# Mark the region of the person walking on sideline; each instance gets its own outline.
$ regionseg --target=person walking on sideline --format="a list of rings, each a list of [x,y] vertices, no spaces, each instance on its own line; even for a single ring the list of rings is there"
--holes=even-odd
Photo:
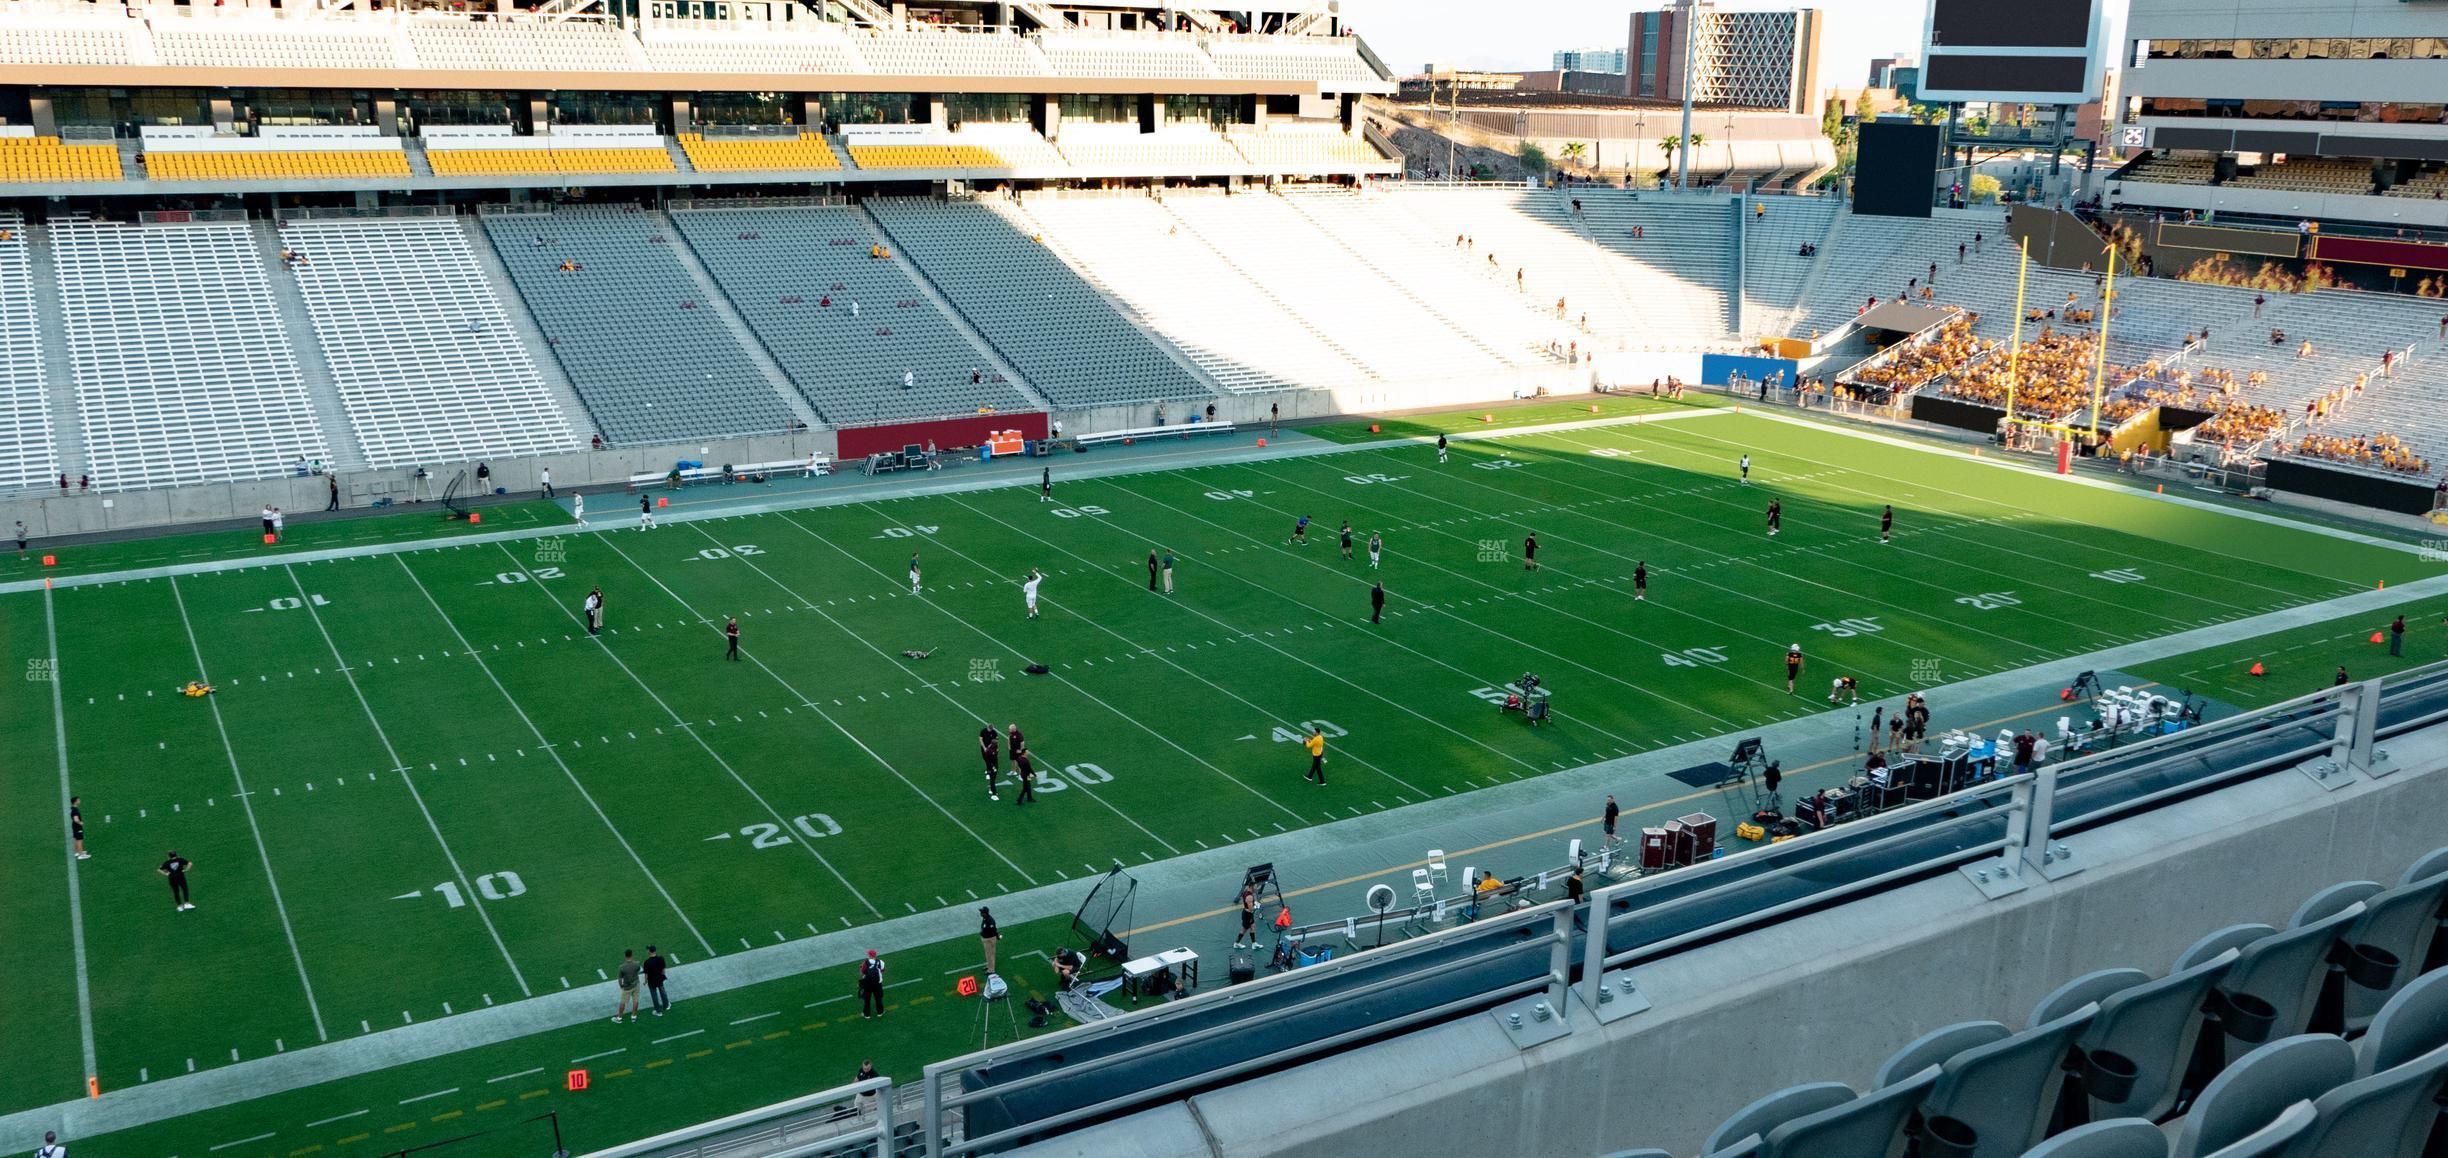
[[[1615,797],[1610,794],[1606,796],[1602,820],[1603,846],[1612,850],[1618,842],[1618,828],[1620,809]]]
[[[885,962],[874,949],[870,949],[859,965],[857,991],[860,999],[863,1020],[882,1016],[884,1012],[884,984]]]
[[[550,467],[544,467],[539,470],[539,481],[542,497],[548,500],[556,497],[556,492],[552,482]]]
[[[1439,464],[1444,465],[1448,459],[1448,439],[1444,433],[1440,433],[1437,438],[1436,446]]]
[[[919,552],[913,552],[909,565],[909,576],[912,596],[918,595],[921,591],[921,574]]]
[[[1773,498],[1768,505],[1766,512],[1767,534],[1772,537],[1778,535],[1781,529],[1781,501]]]
[[[73,846],[73,855],[76,860],[90,859],[90,855],[85,846],[85,829],[81,812],[81,796],[72,796],[69,803],[69,817]]]
[[[1538,544],[1534,531],[1525,535],[1524,545],[1525,571],[1534,571],[1538,569],[1536,557]]]
[[[1166,549],[1162,555],[1161,564],[1162,590],[1164,594],[1171,595],[1174,591],[1173,581],[1174,563],[1174,556],[1170,550]]]
[[[1278,404],[1270,403],[1269,428],[1271,437],[1277,433],[1280,415]]]
[[[1648,577],[1649,573],[1644,560],[1636,562],[1636,566],[1633,576],[1635,587],[1635,601],[1645,601],[1648,584]]]
[[[635,1021],[639,1004],[639,983],[643,967],[635,958],[633,950],[624,949],[622,961],[618,967],[617,980],[618,1003],[612,1021],[617,1024],[624,1020]]]
[[[1313,724],[1311,734],[1303,743],[1311,758],[1311,766],[1304,779],[1314,780],[1320,787],[1325,785],[1324,763],[1325,739],[1321,730]]]
[[[1880,526],[1880,544],[1889,544],[1894,519],[1892,505],[1886,505],[1883,509]]]
[[[1802,653],[1798,642],[1790,646],[1785,658],[1787,691],[1789,695],[1793,694],[1796,682],[1803,665]]]
[[[1751,464],[1750,456],[1746,453],[1740,457],[1738,464],[1741,485],[1748,485],[1748,475]]]
[[[1250,948],[1258,947],[1258,939],[1254,929],[1258,904],[1254,888],[1246,884],[1239,897],[1240,929],[1233,944],[1234,949],[1242,948],[1245,940]]]
[[[740,660],[739,649],[739,639],[740,631],[736,617],[730,617],[727,622],[724,631],[727,643],[725,659],[732,661]]]
[[[166,853],[166,858],[157,871],[166,878],[174,903],[174,911],[187,911],[195,908],[190,899],[187,875],[193,862],[172,850]],[[2344,671],[2341,667],[2339,682],[2343,683]]]
[[[1371,600],[1372,613],[1370,623],[1375,624],[1380,623],[1386,599],[1381,580],[1372,585]]]
[[[1033,619],[1038,617],[1038,591],[1043,578],[1042,572],[1034,569],[1023,580],[1022,585],[1027,618]]]
[[[2395,657],[2402,656],[2402,640],[2406,630],[2406,624],[2403,615],[2398,615],[2390,626],[2390,656]]]
[[[985,778],[990,801],[999,801],[997,787],[1000,771],[1000,737],[990,724],[981,727],[979,738],[981,756],[984,766]]]
[[[581,527],[586,526],[584,494],[575,494],[573,498],[573,516],[577,524]]]
[[[1148,589],[1152,592],[1158,591],[1161,568],[1158,552],[1152,546],[1147,557]]]
[[[327,476],[328,500],[326,510],[328,512],[340,510],[340,493],[335,476]]]
[[[648,954],[643,964],[643,976],[653,1016],[662,1017],[671,1005],[665,987],[667,975],[667,963],[657,947],[651,944],[648,947]]]
[[[641,495],[640,502],[640,531],[653,529],[655,525],[652,500],[650,496]]]
[[[982,905],[978,911],[981,922],[979,935],[985,962],[985,972],[990,975],[996,973],[999,939],[999,927],[989,908]]]
[[[1050,466],[1042,469],[1041,474],[1041,491],[1040,498],[1041,502],[1046,502],[1051,500]]]

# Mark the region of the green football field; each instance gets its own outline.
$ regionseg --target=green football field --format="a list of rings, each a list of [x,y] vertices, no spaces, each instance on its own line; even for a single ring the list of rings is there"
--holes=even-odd
[[[0,1023],[0,1114],[140,1085],[589,985],[647,941],[694,962],[1145,863],[1809,714],[1835,674],[1879,697],[2440,573],[2414,554],[1747,414],[1718,413],[1456,443],[1449,463],[1411,441],[1301,458],[1064,482],[1045,503],[1031,486],[635,527],[628,518],[562,534],[0,596],[0,650],[26,676],[0,690],[0,839],[10,851],[0,913],[12,935],[14,996]],[[901,1072],[974,1044],[974,1025],[882,1030],[832,1007],[603,1063],[638,1092],[588,1101],[553,1080],[613,1029],[586,1024],[171,1120],[78,1143],[81,1154],[270,1154],[396,1149],[553,1107],[589,1148],[834,1084],[873,1054]],[[1036,806],[988,800],[976,753],[979,727],[1022,726],[1043,776]],[[1533,731],[1484,705],[1526,669],[1553,690],[1557,725]],[[975,956],[975,941],[925,950],[902,1001],[934,1000]],[[711,998],[763,1017],[780,987],[814,1001],[848,993],[847,970]],[[194,861],[194,911],[175,912],[156,868],[170,849]],[[92,859],[70,861],[61,819],[68,794],[81,796]],[[1300,739],[1313,725],[1330,738],[1330,784],[1309,784]],[[592,587],[605,593],[608,632],[587,634],[578,604]],[[1175,556],[1175,594],[1150,593],[1149,553]],[[1809,657],[1799,696],[1786,693],[1784,655],[1797,642]],[[1019,580],[1042,569],[1041,616],[1025,618]],[[725,660],[721,625],[739,620],[743,658]],[[1370,623],[1370,584],[1383,581],[1387,613]],[[199,700],[173,690],[200,677],[220,690]],[[1782,534],[1763,529],[1770,498],[1783,501]],[[1884,504],[1896,508],[1894,542],[1877,541]],[[1336,530],[1349,519],[1358,558],[1343,559]],[[1635,602],[1631,575],[1645,561],[1650,597]]]

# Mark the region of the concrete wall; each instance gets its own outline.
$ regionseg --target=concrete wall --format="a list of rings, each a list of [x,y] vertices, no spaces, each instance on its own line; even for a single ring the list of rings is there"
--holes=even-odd
[[[1957,876],[1930,881],[1645,967],[1636,975],[1655,1009],[1524,1051],[1514,1048],[1489,1015],[1476,1015],[1019,1151],[1029,1155],[1292,1155],[1336,1158],[1357,1153],[1578,1158],[1643,1145],[1693,1155],[1719,1122],[1757,1097],[1800,1082],[1838,1080],[1862,1090],[1891,1052],[1928,1030],[1962,1020],[1996,1019],[2021,1028],[2039,999],[2082,972],[2129,965],[2162,975],[2180,952],[2213,929],[2247,921],[2284,925],[2299,903],[2331,883],[2365,878],[2392,884],[2410,863],[2448,840],[2436,819],[2448,802],[2448,727],[2384,745],[2403,770],[2331,793],[2288,771],[2069,840],[2084,871],[1992,903]]]
[[[199,485],[188,487],[61,496],[56,490],[0,496],[0,527],[21,519],[36,538],[45,539],[125,529],[253,518],[268,504],[290,513],[323,511],[330,497],[324,476]],[[838,443],[832,430],[812,430],[795,434],[716,440],[684,445],[612,449],[526,458],[488,460],[492,484],[522,498],[536,495],[540,470],[551,469],[557,490],[623,486],[632,474],[665,471],[678,459],[741,464],[803,459],[812,452],[834,455]],[[412,468],[344,473],[338,477],[344,507],[366,507],[381,493],[403,504],[411,493]],[[430,465],[432,493],[437,497],[459,470],[466,469],[473,488],[473,464]]]

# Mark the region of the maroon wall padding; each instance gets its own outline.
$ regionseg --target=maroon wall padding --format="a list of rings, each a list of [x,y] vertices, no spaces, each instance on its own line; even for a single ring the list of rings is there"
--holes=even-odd
[[[2448,246],[2402,241],[2323,235],[2314,240],[2312,260],[2326,262],[2343,262],[2435,271],[2448,270]]]
[[[981,445],[991,431],[1018,429],[1026,439],[1044,439],[1048,432],[1048,416],[1043,413],[1001,413],[991,415],[842,429],[838,430],[838,455],[842,460],[861,459],[872,453],[897,451],[908,445],[922,445],[932,439],[940,452]]]

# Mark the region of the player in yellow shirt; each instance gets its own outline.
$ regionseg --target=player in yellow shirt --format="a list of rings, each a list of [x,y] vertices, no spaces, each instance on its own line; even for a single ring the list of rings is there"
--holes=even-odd
[[[1325,783],[1324,763],[1325,739],[1321,729],[1313,725],[1312,731],[1304,743],[1311,758],[1311,767],[1305,778],[1313,781],[1322,787]]]

